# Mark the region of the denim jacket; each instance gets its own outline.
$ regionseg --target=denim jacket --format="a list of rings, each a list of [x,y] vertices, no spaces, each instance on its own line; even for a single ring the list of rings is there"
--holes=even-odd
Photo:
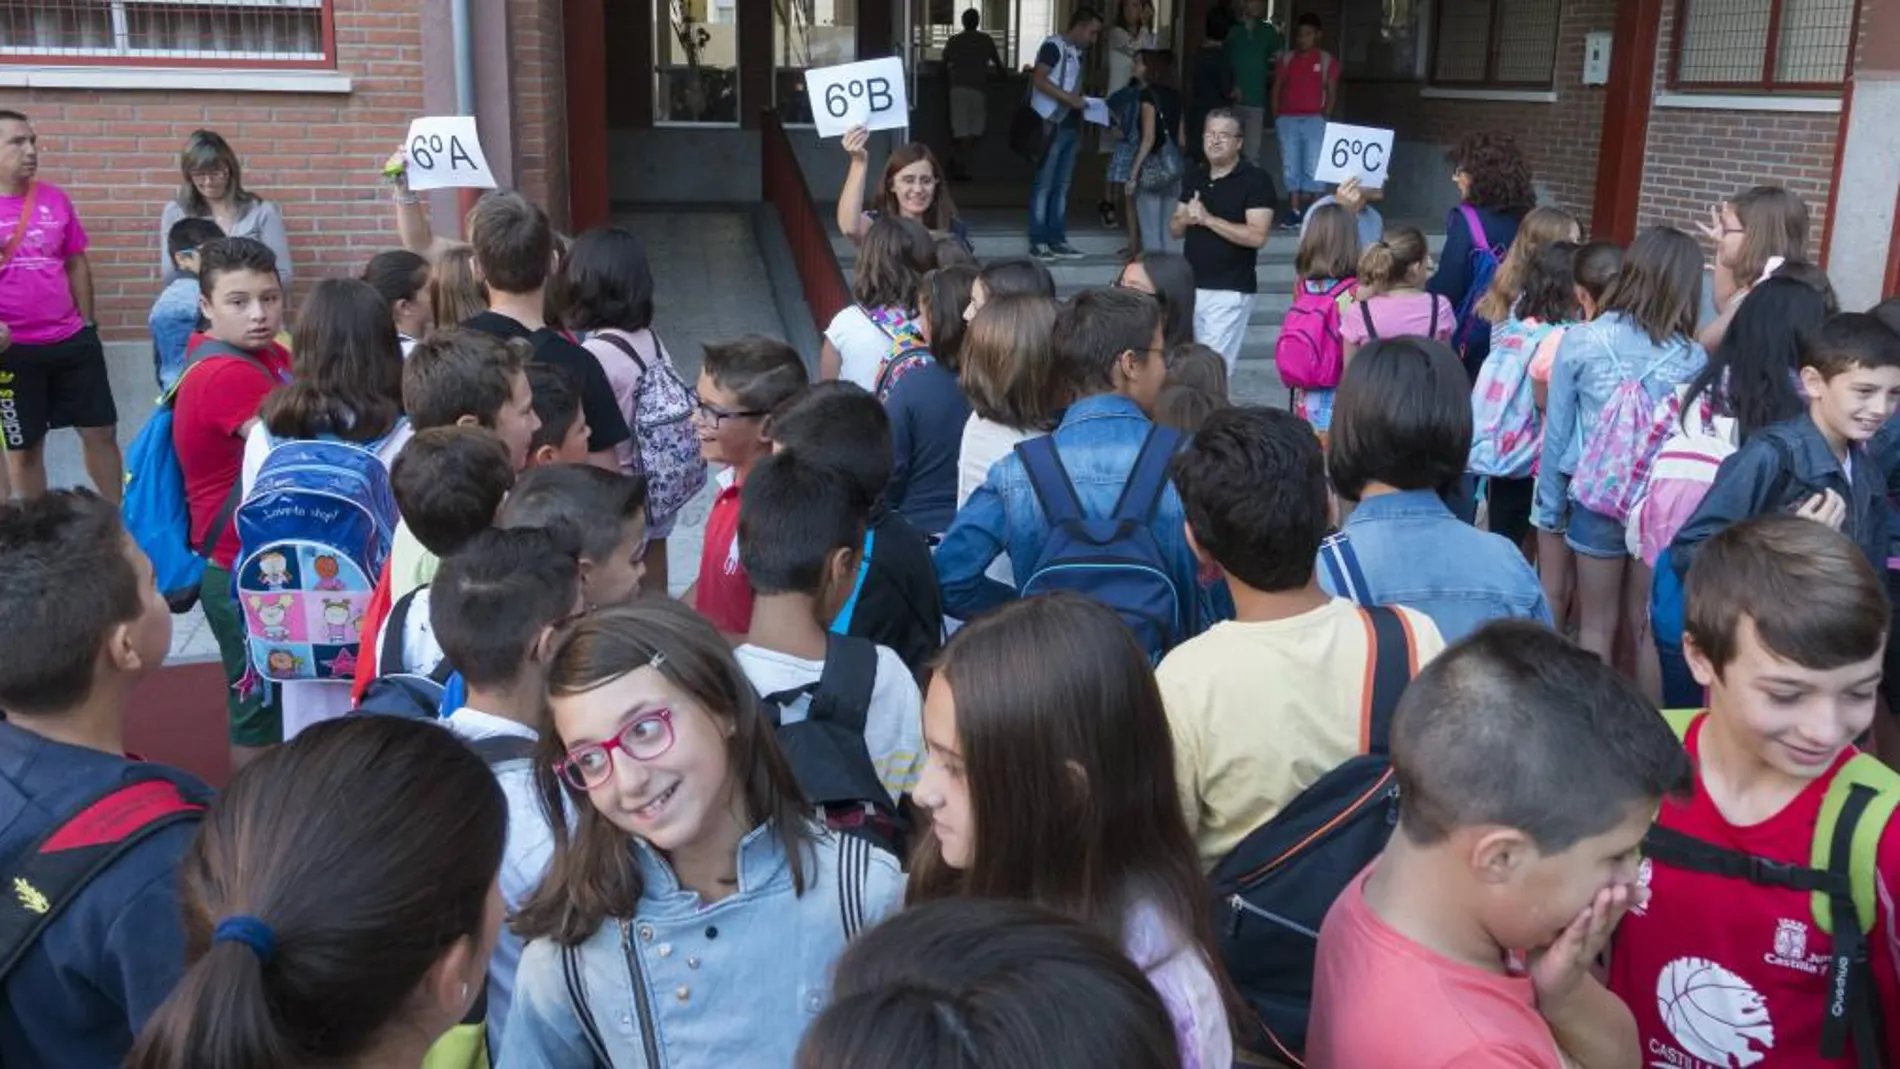
[[[1344,528],[1363,571],[1370,596],[1379,604],[1400,604],[1431,616],[1447,644],[1456,642],[1492,619],[1523,618],[1549,625],[1553,620],[1540,580],[1518,549],[1502,536],[1480,531],[1458,519],[1434,491],[1408,490],[1368,497],[1355,508]],[[1318,572],[1323,589],[1342,597],[1322,559]]]
[[[608,1069],[725,1069],[732,1066],[790,1066],[805,1029],[828,1002],[830,970],[847,942],[844,917],[851,916],[854,930],[875,924],[900,909],[905,880],[894,857],[822,830],[805,862],[806,891],[795,896],[789,860],[771,823],[751,831],[738,846],[738,891],[710,906],[680,885],[669,865],[647,843],[632,840],[646,886],[634,918],[609,919],[579,947],[579,978],[591,1014],[582,1019],[565,973],[563,947],[537,938],[524,951],[516,978],[513,1004],[497,1064],[512,1069],[593,1069],[597,1065],[587,1032],[592,1025],[609,1055]],[[651,1020],[649,1045],[641,1021]]]
[[[1855,444],[1850,451],[1853,476],[1851,482],[1811,416],[1803,414],[1757,432],[1722,463],[1703,501],[1669,546],[1669,556],[1679,575],[1686,575],[1698,546],[1735,523],[1758,515],[1790,511],[1814,495],[1832,489],[1847,505],[1841,529],[1862,551],[1877,571],[1884,573],[1888,556],[1887,473],[1867,447]]]
[[[1567,331],[1558,350],[1550,378],[1533,521],[1544,530],[1558,530],[1557,518],[1563,514],[1570,480],[1604,408],[1620,384],[1641,374],[1644,389],[1652,405],[1700,372],[1708,358],[1702,346],[1691,339],[1675,337],[1658,346],[1643,327],[1623,313],[1612,313]]]
[[[1018,582],[1028,578],[1051,532],[1020,459],[1013,452],[993,464],[985,482],[975,490],[957,514],[934,557],[947,614],[964,619],[1016,597],[1016,589],[986,577],[985,570],[999,555],[1007,553]],[[1059,456],[1087,513],[1098,517],[1112,512],[1152,425],[1134,401],[1113,393],[1078,400],[1067,412],[1053,436]],[[1194,602],[1183,606],[1189,636],[1205,628],[1207,596],[1198,583],[1198,566],[1185,537],[1185,515],[1179,495],[1170,482],[1149,525],[1168,562],[1175,587]]]
[[[169,390],[183,374],[189,340],[197,325],[199,314],[199,283],[195,277],[177,279],[165,287],[153,305],[148,316],[148,326],[154,342],[156,370],[161,391]]]

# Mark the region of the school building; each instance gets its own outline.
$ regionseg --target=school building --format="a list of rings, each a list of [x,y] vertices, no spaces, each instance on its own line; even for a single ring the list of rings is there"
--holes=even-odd
[[[92,235],[101,320],[109,339],[138,341],[157,282],[160,208],[179,185],[176,153],[194,128],[219,129],[243,158],[245,184],[282,204],[301,282],[352,271],[396,238],[380,165],[417,115],[474,113],[496,177],[542,201],[562,227],[576,231],[628,208],[713,203],[774,204],[814,313],[839,300],[825,221],[843,171],[843,154],[810,131],[803,69],[892,54],[905,57],[913,133],[947,150],[947,97],[939,55],[965,8],[977,6],[1008,62],[1020,68],[1078,0],[356,0],[0,0],[0,105],[32,115],[42,140],[42,176],[70,190]],[[1816,250],[1851,308],[1900,288],[1900,122],[1900,0],[1275,0],[1280,21],[1310,10],[1325,20],[1327,46],[1344,64],[1343,119],[1397,129],[1388,214],[1439,219],[1455,198],[1442,150],[1464,132],[1489,127],[1518,135],[1548,198],[1586,217],[1596,235],[1626,239],[1651,222],[1689,227],[1712,203],[1746,185],[1777,182],[1798,190],[1816,210]],[[992,87],[991,132],[974,186],[955,188],[960,204],[1019,207],[1029,178],[1001,144],[1023,85],[1019,74]],[[1209,0],[1158,0],[1160,32],[1184,57],[1197,47]],[[1076,214],[1093,202],[1101,168],[1085,156],[1077,174]],[[438,230],[454,233],[463,197],[431,196]]]

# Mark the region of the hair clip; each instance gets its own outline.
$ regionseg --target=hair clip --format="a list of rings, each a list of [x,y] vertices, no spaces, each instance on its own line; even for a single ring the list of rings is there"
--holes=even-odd
[[[665,653],[662,651],[655,651],[647,663],[647,667],[657,670],[662,668],[666,664],[667,660]]]

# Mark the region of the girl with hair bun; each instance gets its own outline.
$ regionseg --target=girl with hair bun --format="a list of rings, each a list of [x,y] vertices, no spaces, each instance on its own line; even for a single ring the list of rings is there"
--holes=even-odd
[[[1378,338],[1414,336],[1449,342],[1456,315],[1455,309],[1446,297],[1425,291],[1433,266],[1425,235],[1414,227],[1388,228],[1381,240],[1363,249],[1358,264],[1358,293],[1356,302],[1341,317],[1341,332],[1348,361],[1360,347]]]

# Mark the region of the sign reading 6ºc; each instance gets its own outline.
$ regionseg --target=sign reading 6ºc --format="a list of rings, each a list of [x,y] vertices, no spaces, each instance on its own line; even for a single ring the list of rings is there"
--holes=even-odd
[[[1336,183],[1357,177],[1362,187],[1371,189],[1382,188],[1386,181],[1394,139],[1394,130],[1350,125],[1328,122],[1322,139],[1319,164],[1315,172],[1315,181]]]

